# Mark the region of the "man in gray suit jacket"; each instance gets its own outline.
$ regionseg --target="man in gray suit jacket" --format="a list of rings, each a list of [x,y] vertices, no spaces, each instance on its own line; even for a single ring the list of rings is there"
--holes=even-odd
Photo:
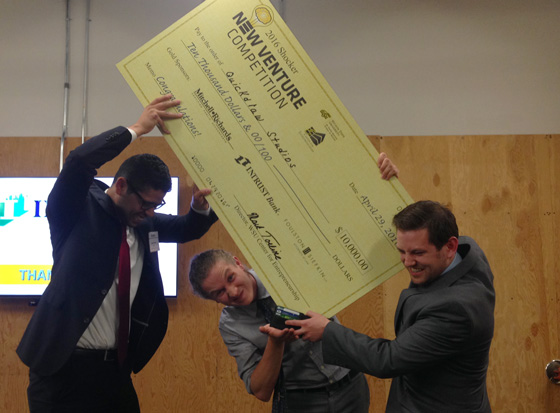
[[[397,229],[397,248],[411,278],[410,286],[401,292],[395,316],[396,339],[373,338],[357,333],[314,312],[309,312],[310,320],[286,322],[301,327],[295,334],[309,341],[323,340],[323,354],[325,362],[364,372],[382,378],[393,378],[386,412],[491,412],[486,386],[486,379],[491,341],[493,336],[495,296],[491,269],[483,252],[473,239],[459,235],[455,218],[449,210],[436,202],[420,201],[408,206],[394,217],[393,221]]]

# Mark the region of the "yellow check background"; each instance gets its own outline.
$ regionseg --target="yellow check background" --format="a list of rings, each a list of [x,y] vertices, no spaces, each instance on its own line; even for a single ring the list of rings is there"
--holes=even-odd
[[[391,223],[394,214],[413,201],[396,178],[383,182],[376,164],[378,154],[270,3],[256,0],[207,0],[195,9],[119,63],[117,67],[144,106],[159,95],[170,93],[182,103],[176,110],[184,114],[182,119],[166,122],[171,133],[166,139],[198,186],[213,189],[209,202],[236,243],[278,304],[303,312],[313,310],[332,316],[402,269],[395,246],[396,235]]]

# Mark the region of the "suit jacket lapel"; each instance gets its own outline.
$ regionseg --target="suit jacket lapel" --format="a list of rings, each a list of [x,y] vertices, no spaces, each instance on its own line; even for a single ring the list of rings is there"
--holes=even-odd
[[[467,255],[470,249],[469,244],[461,244],[459,247],[458,252],[463,259],[455,268],[441,276],[433,282],[426,286],[416,286],[412,283],[410,283],[408,288],[402,291],[399,300],[395,314],[394,327],[397,335],[403,322],[403,308],[405,303],[408,298],[414,295],[427,293],[448,287],[453,284],[465,275],[473,267],[473,261],[468,259]]]

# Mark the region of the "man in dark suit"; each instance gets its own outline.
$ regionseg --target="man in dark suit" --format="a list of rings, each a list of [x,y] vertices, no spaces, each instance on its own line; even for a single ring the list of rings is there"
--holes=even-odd
[[[311,319],[300,321],[288,321],[287,324],[302,326],[295,334],[304,339],[314,341],[322,339],[324,362],[364,372],[382,378],[393,378],[386,412],[491,412],[486,386],[486,379],[491,341],[493,336],[495,297],[492,272],[484,253],[472,238],[459,236],[455,218],[449,210],[436,202],[420,201],[408,206],[395,216],[393,221],[397,229],[397,248],[411,278],[410,286],[401,292],[395,316],[396,339],[371,338],[334,323],[317,313],[309,312]]]
[[[70,153],[48,199],[47,216],[50,227],[54,262],[51,281],[44,293],[17,349],[17,353],[30,370],[28,396],[30,412],[139,412],[139,404],[130,376],[131,371],[139,372],[154,354],[166,333],[168,314],[158,263],[159,242],[186,242],[201,237],[217,219],[204,197],[210,190],[195,190],[190,212],[184,216],[160,215],[154,211],[164,203],[164,196],[172,187],[168,168],[158,156],[147,154],[132,156],[121,165],[110,188],[94,178],[98,168],[118,155],[136,138],[149,132],[156,126],[166,134],[164,120],[181,118],[181,114],[166,111],[180,103],[168,95],[157,98],[146,107],[137,122],[128,128],[117,127],[87,141]]]

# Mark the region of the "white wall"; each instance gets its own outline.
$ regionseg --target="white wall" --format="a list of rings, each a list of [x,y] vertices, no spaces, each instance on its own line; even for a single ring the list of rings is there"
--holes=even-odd
[[[389,136],[404,135],[517,134],[560,133],[560,0],[308,0],[275,0],[274,4],[283,9],[285,21],[365,132]],[[66,0],[0,0],[0,136],[58,136],[62,133],[63,115]],[[91,0],[88,118],[86,135],[90,136],[119,124],[128,126],[137,119],[142,108],[116,68],[116,63],[198,5],[201,0]],[[71,0],[71,60],[68,136],[81,136],[85,26],[85,0]]]

